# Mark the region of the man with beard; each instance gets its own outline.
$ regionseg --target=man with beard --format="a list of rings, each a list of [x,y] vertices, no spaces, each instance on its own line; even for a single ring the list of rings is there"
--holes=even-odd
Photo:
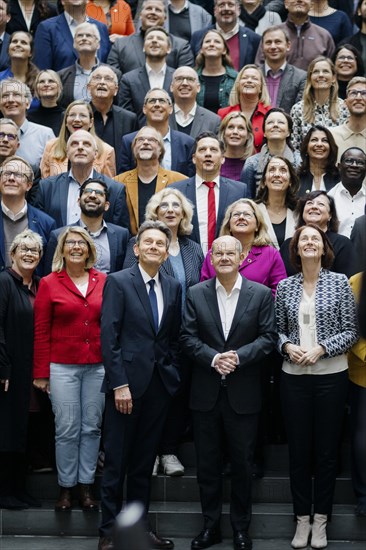
[[[129,238],[129,233],[127,229],[114,224],[105,222],[103,218],[104,213],[109,209],[109,190],[106,183],[98,179],[93,179],[86,182],[80,187],[78,203],[81,211],[79,221],[73,225],[80,226],[86,229],[93,239],[97,252],[97,261],[95,268],[105,273],[111,273],[122,269]],[[45,274],[52,272],[52,262],[57,243],[58,238],[65,228],[63,227],[52,231],[45,258]]]
[[[133,155],[136,161],[136,168],[116,176],[116,180],[124,184],[126,189],[126,197],[130,220],[130,226],[132,235],[136,235],[139,227],[144,220],[146,206],[151,197],[157,192],[172,183],[187,178],[183,174],[176,172],[164,169],[160,164],[164,156],[165,150],[163,140],[161,135],[158,131],[151,127],[145,126],[137,133],[132,142],[132,147]]]
[[[341,181],[329,191],[328,195],[334,199],[337,213],[340,223],[338,232],[346,237],[350,237],[355,221],[359,217],[363,215],[365,211],[366,191],[363,181],[366,175],[366,155],[363,150],[357,147],[351,147],[342,154],[338,167],[340,173]]]

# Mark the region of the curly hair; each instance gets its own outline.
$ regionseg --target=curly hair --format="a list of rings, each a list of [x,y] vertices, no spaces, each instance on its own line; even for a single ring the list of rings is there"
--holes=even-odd
[[[327,137],[330,148],[329,154],[327,159],[326,168],[326,173],[327,173],[335,177],[339,176],[339,172],[337,166],[338,146],[337,145],[332,134],[329,129],[321,125],[313,125],[309,130],[303,139],[301,144],[300,151],[302,161],[298,171],[299,176],[307,174],[310,170],[310,158],[308,152],[308,148],[312,134],[316,131],[320,131],[325,133]]]

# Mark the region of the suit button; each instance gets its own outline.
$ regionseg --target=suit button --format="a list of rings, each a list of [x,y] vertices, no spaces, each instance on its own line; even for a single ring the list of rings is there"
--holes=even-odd
[[[87,319],[84,324],[87,326],[88,324],[89,326],[89,322]]]
[[[87,338],[85,341],[86,344],[89,344],[89,340]]]
[[[88,303],[86,302],[84,302],[84,307],[88,307]]]

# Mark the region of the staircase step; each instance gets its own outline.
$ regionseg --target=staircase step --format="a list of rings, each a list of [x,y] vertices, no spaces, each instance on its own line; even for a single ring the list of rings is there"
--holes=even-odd
[[[76,507],[71,513],[54,513],[53,502],[46,502],[41,509],[31,509],[20,511],[0,510],[0,517],[1,535],[10,536],[15,535],[84,536],[88,537],[96,535],[100,519],[100,513],[84,513]],[[166,536],[193,537],[202,529],[202,517],[199,503],[179,502],[152,502],[150,508],[150,519],[152,527]],[[293,535],[294,526],[292,504],[254,504],[251,529],[252,536],[266,539],[279,538],[287,539]],[[357,518],[354,514],[354,507],[350,505],[334,505],[332,523],[328,526],[329,539],[341,540],[366,541],[366,522],[364,518]],[[223,508],[222,521],[223,536],[230,537],[232,532],[229,517],[229,508],[226,503]]]

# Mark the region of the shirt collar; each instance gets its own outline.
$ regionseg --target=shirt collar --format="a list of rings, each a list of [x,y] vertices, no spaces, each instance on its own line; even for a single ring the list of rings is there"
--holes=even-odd
[[[230,297],[235,290],[240,291],[242,286],[242,276],[238,273],[235,283],[230,294]],[[217,277],[216,278],[216,282],[215,287],[216,285],[216,290],[221,289],[222,289],[225,294],[226,295],[227,295],[226,290]]]
[[[70,181],[70,179],[79,184],[79,183],[75,178],[73,175],[72,168],[71,168],[68,174],[69,179]],[[83,183],[91,179],[93,179],[94,170],[93,166],[89,175],[85,180]]]
[[[16,221],[22,218],[26,215],[28,210],[28,206],[26,201],[24,201],[24,205],[20,211],[19,211],[15,214],[5,205],[3,201],[1,201],[1,208],[3,213],[9,218],[13,221]]]
[[[284,69],[285,70],[287,64],[286,60],[283,64],[274,74],[283,73]],[[273,71],[269,65],[265,62],[264,65],[265,71],[265,75],[268,76],[268,72],[270,71],[274,72]]]
[[[216,22],[216,29],[222,34],[226,41],[227,40],[228,40],[234,36],[239,32],[239,22],[238,20],[236,24],[234,27],[231,31],[228,32],[224,32]]]
[[[23,123],[20,127],[19,129],[20,129],[21,134],[23,134],[28,130],[29,124],[29,122],[26,118]]]
[[[165,63],[163,66],[159,71],[156,71],[149,66],[147,62],[146,61],[145,66],[148,76],[152,75],[150,74],[157,75],[161,75],[165,76],[166,70],[167,65]]]
[[[364,184],[363,184],[358,192],[352,197],[357,197],[362,195],[366,197],[366,188]],[[342,182],[339,182],[340,189],[341,193],[345,193],[349,195],[350,194],[349,192],[343,184]]]
[[[73,24],[77,25],[78,24],[75,20],[69,13],[64,10],[64,13],[63,11],[66,20],[69,26],[73,25]],[[84,22],[90,22],[90,20],[86,14]]]
[[[163,141],[167,141],[167,142],[171,143],[171,131],[169,126],[168,131],[164,137],[163,135]]]
[[[102,232],[102,231],[107,229],[107,225],[104,219],[102,219],[102,223],[100,229],[94,232],[89,231],[89,230],[83,221],[80,218],[79,222],[80,226],[84,228],[90,235],[91,236],[95,238],[99,237]]]
[[[100,61],[96,57],[95,64],[90,70],[88,70],[84,69],[80,64],[78,59],[75,63],[76,67],[76,72],[78,73],[90,75],[92,71],[94,71],[100,65]]]
[[[197,107],[197,103],[195,103],[191,110],[189,112],[186,118],[187,118],[190,116],[194,117],[196,113]],[[179,113],[183,112],[182,109],[179,108],[177,104],[174,104],[174,110],[175,114]]]
[[[202,186],[204,181],[214,181],[216,184],[219,189],[220,187],[220,175],[219,175],[215,178],[212,180],[203,179],[203,178],[196,173],[196,188],[198,188]]]
[[[142,277],[145,284],[146,285],[152,279],[154,279],[156,284],[159,284],[160,280],[159,279],[159,270],[154,277],[152,277],[142,268],[140,264],[138,264],[138,267],[140,271]]]

